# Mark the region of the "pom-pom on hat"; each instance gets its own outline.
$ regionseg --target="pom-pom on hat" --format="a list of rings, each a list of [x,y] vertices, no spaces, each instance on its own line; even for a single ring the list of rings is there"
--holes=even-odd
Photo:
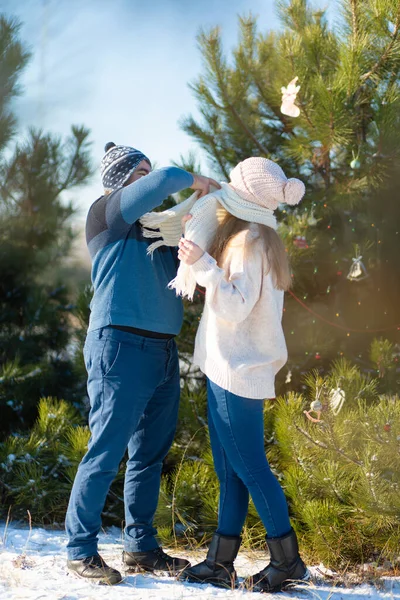
[[[305,194],[305,185],[301,180],[294,178],[287,179],[284,172],[278,164],[268,159],[260,157],[251,157],[239,163],[230,173],[230,184],[240,196],[251,202],[274,211],[280,204],[285,203],[289,205],[295,205],[299,203]]]
[[[150,160],[141,152],[133,147],[117,145],[113,142],[109,142],[104,146],[105,154],[101,162],[101,176],[104,189],[113,191],[118,189],[124,185],[141,161],[146,160],[151,167]]]

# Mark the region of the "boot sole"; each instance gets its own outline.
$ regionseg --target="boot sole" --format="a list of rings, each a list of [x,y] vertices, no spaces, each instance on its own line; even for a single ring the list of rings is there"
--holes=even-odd
[[[179,570],[164,570],[152,569],[151,567],[137,566],[132,566],[124,565],[125,572],[131,574],[152,574],[161,577],[166,575],[170,577],[175,577],[179,575],[183,571],[185,567]]]
[[[119,580],[114,582],[110,581],[111,580],[107,578],[101,579],[103,578],[92,578],[81,575],[75,571],[69,569],[68,572],[78,579],[87,581],[96,585],[114,586],[115,585],[121,584],[123,581],[123,577]]]
[[[311,578],[311,574],[310,572],[307,568],[304,575],[301,579],[285,580],[287,581],[282,584],[282,589],[286,589],[289,588],[297,583],[299,583],[308,582]]]
[[[300,579],[285,580],[282,584],[273,588],[268,588],[261,586],[263,585],[255,584],[251,589],[251,591],[262,593],[277,593],[293,587],[297,584],[309,581],[311,577],[310,571],[307,568],[304,576]]]
[[[228,582],[224,582],[218,579],[210,578],[204,580],[200,580],[194,577],[188,576],[183,577],[179,577],[179,581],[205,585],[210,584],[216,587],[227,589],[235,589],[239,586],[237,581]]]

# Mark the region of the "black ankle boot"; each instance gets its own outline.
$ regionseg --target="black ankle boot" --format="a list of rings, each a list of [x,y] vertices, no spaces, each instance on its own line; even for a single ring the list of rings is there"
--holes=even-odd
[[[234,588],[237,582],[236,574],[233,563],[238,553],[241,541],[241,538],[236,536],[226,536],[214,534],[205,560],[195,566],[186,568],[179,574],[179,579],[189,581],[195,583],[206,583],[221,587]]]
[[[270,552],[270,562],[267,567],[260,572],[246,579],[246,586],[257,592],[277,592],[294,581],[304,580],[305,581],[309,579],[309,573],[299,554],[297,539],[295,532],[292,530],[286,535],[279,538],[265,538]]]
[[[169,556],[159,547],[154,550],[146,552],[123,552],[123,562],[130,572],[156,572],[165,573],[171,576],[175,576],[186,567],[190,566],[190,562],[184,559]]]
[[[119,571],[108,566],[100,556],[99,553],[90,557],[87,557],[83,559],[69,560],[67,562],[68,569],[73,572],[79,577],[82,578],[87,579],[95,583],[107,585],[114,585],[119,583],[122,581],[122,577]]]

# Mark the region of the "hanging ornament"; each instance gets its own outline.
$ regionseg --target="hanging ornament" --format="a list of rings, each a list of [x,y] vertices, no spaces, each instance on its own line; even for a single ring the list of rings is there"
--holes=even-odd
[[[309,226],[315,226],[318,222],[318,221],[315,217],[314,213],[314,209],[311,209],[311,211],[310,216],[309,216],[307,221]]]
[[[391,425],[389,422],[387,423],[383,426],[384,431],[386,432],[390,432],[391,430]]]
[[[353,263],[350,268],[347,278],[352,281],[360,281],[368,277],[368,274],[364,265],[362,261],[362,256],[358,255],[357,257],[352,259]]]
[[[308,248],[307,240],[306,240],[305,236],[296,236],[294,240],[293,239],[293,243],[296,247],[301,249]]]
[[[331,390],[330,395],[330,406],[334,415],[336,416],[339,413],[343,406],[345,399],[345,394],[344,390],[343,390],[338,387]]]
[[[359,155],[357,152],[357,157],[355,154],[353,149],[352,154],[353,158],[350,164],[351,169],[356,170],[360,168],[361,164],[359,160]]]
[[[292,80],[291,80],[287,87],[281,87],[282,97],[282,102],[280,110],[281,110],[282,114],[293,117],[297,117],[300,115],[300,111],[299,107],[294,104],[298,92],[301,86],[296,84],[298,78],[297,76]]]
[[[321,356],[319,352],[316,352],[315,357],[316,360],[320,360],[321,358]]]
[[[317,423],[318,422],[322,422],[320,416],[321,418],[321,414],[323,407],[323,406],[319,399],[316,399],[310,403],[310,410],[308,411],[304,411],[304,413],[310,421]],[[318,416],[316,417],[318,418],[312,417],[310,413],[314,413]]]

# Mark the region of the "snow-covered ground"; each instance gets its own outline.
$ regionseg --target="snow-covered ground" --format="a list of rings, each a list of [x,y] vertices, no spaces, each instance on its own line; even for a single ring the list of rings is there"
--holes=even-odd
[[[171,600],[198,599],[225,600],[244,598],[266,600],[273,597],[297,599],[346,600],[351,596],[354,600],[365,599],[400,599],[400,578],[388,578],[381,580],[378,587],[365,584],[349,588],[336,586],[329,579],[323,580],[319,568],[312,568],[313,582],[273,596],[268,596],[239,589],[232,591],[206,586],[180,583],[169,577],[156,577],[149,575],[127,575],[121,585],[111,587],[94,585],[67,573],[65,552],[66,540],[63,531],[51,531],[36,527],[31,531],[2,523],[0,527],[0,600],[128,600],[144,599]],[[101,554],[110,565],[121,570],[121,553],[122,549],[121,532],[116,528],[111,528],[101,535],[99,549]],[[240,577],[253,573],[265,566],[265,559],[260,561],[261,555],[242,553],[235,564]],[[185,555],[193,564],[204,557],[204,551]]]

